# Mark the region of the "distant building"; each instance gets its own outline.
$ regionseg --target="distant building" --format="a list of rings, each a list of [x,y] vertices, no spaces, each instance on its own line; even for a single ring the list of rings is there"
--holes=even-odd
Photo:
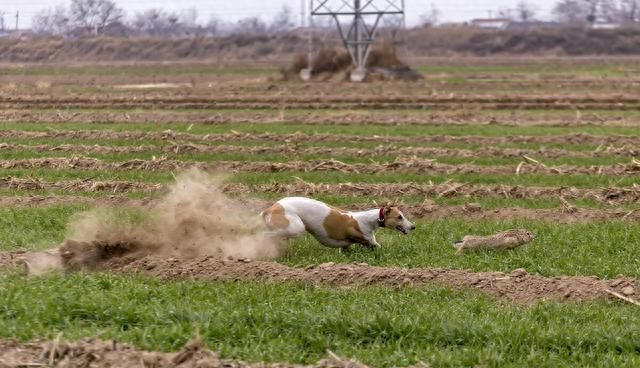
[[[485,19],[474,19],[470,21],[469,25],[475,27],[486,29],[490,29],[503,30],[507,28],[512,21],[506,18],[487,18]]]
[[[621,27],[621,24],[617,23],[607,22],[595,22],[591,24],[591,28],[594,29],[617,29]]]
[[[526,30],[538,29],[559,28],[566,27],[566,24],[561,23],[557,22],[533,21],[529,21],[525,22],[513,22],[509,23],[506,29],[509,30],[528,31]]]

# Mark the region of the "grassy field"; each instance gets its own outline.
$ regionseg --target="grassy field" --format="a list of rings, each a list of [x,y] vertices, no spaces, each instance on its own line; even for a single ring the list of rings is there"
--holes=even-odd
[[[303,181],[316,184],[463,183],[471,185],[593,189],[608,187],[633,191],[640,177],[631,160],[637,157],[639,114],[587,105],[567,108],[529,109],[525,103],[513,110],[483,108],[463,110],[377,109],[341,107],[340,98],[392,98],[410,100],[414,96],[451,95],[455,98],[500,97],[522,85],[521,96],[536,95],[563,98],[569,96],[603,98],[616,87],[621,95],[633,94],[635,63],[591,61],[575,66],[539,60],[530,64],[423,65],[426,81],[413,84],[327,85],[318,83],[316,92],[306,84],[274,81],[274,69],[221,69],[204,66],[190,70],[188,65],[160,66],[143,71],[135,66],[4,69],[0,72],[15,82],[15,91],[0,90],[0,105],[10,97],[45,96],[110,100],[103,93],[130,77],[142,83],[163,74],[174,83],[200,78],[192,89],[116,90],[132,100],[152,97],[217,98],[226,94],[249,97],[246,107],[197,110],[168,103],[158,108],[143,106],[109,109],[56,106],[43,108],[17,103],[7,106],[7,121],[0,124],[1,199],[52,196],[48,203],[0,207],[0,251],[48,249],[64,240],[70,218],[115,195],[139,200],[158,198],[162,191],[129,190],[124,192],[15,186],[10,178],[42,183],[82,180],[164,184],[172,182],[178,171],[138,169],[107,170],[73,167],[12,167],[12,163],[31,159],[89,157],[109,163],[166,158],[189,162],[281,163],[335,159],[348,164],[402,162],[417,148],[419,158],[460,167],[475,165],[488,169],[506,165],[514,170],[510,174],[405,172],[399,169],[380,173],[293,170],[262,172],[240,169],[223,173],[231,184],[272,185]],[[312,363],[326,355],[326,349],[376,367],[406,366],[423,362],[435,367],[484,366],[491,367],[638,366],[640,320],[634,307],[605,299],[569,303],[549,299],[529,306],[514,305],[471,290],[453,290],[441,286],[390,288],[371,286],[333,288],[294,283],[196,281],[184,280],[162,281],[142,276],[80,273],[26,278],[10,268],[0,271],[0,337],[24,341],[61,335],[69,341],[91,336],[118,339],[149,350],[174,351],[199,332],[207,346],[225,358],[273,362]],[[380,250],[355,249],[349,254],[321,247],[310,235],[290,242],[286,253],[275,261],[300,268],[323,263],[364,263],[375,266],[463,269],[510,272],[518,268],[543,276],[640,277],[640,227],[634,216],[572,222],[526,218],[516,212],[499,220],[461,215],[416,218],[417,231],[407,236],[386,230],[379,232]],[[427,202],[446,208],[478,202],[484,211],[512,208],[536,211],[565,211],[558,194],[525,197],[470,195],[427,196],[418,194],[358,195],[325,192],[313,196],[337,206],[371,206],[388,201],[415,206]],[[488,235],[508,228],[527,228],[537,236],[530,245],[511,251],[478,251],[456,256],[452,243],[467,234]],[[621,175],[542,173],[514,174],[524,154],[549,167],[582,168],[632,166]],[[574,216],[581,218],[583,210],[632,211],[638,208],[637,197],[623,201],[592,196],[566,198],[579,209]],[[334,108],[286,109],[287,103],[316,93],[336,99]],[[260,109],[250,106],[251,97],[277,92],[285,108]],[[263,204],[289,194],[252,190],[239,196]],[[210,114],[236,120],[206,123],[198,120]],[[122,122],[124,114],[149,115],[144,121]],[[38,79],[53,82],[44,92],[33,86]],[[68,198],[85,199],[83,203],[61,203]],[[217,83],[213,92],[207,83]]]
[[[257,361],[289,361],[312,363],[325,356],[327,349],[343,355],[357,357],[365,363],[377,366],[404,366],[426,361],[435,366],[451,367],[484,365],[493,367],[544,366],[633,366],[638,364],[638,329],[628,328],[640,322],[634,306],[618,306],[596,303],[573,305],[546,303],[525,309],[496,303],[487,297],[465,292],[456,292],[442,288],[386,290],[375,287],[338,290],[291,284],[176,282],[164,282],[136,277],[79,274],[27,280],[12,273],[5,273],[0,280],[5,286],[0,290],[3,306],[0,321],[0,337],[29,340],[38,337],[54,337],[61,332],[67,340],[96,335],[133,343],[147,349],[176,350],[197,333],[225,357]]]

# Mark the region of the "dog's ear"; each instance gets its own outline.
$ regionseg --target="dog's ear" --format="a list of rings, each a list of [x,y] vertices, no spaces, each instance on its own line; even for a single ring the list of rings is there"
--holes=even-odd
[[[387,215],[391,210],[393,206],[392,206],[390,202],[387,202],[385,205],[384,210],[384,214]]]

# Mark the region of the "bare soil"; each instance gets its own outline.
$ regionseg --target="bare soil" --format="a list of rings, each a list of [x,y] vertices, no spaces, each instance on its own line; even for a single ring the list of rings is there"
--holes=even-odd
[[[364,364],[353,360],[343,359],[331,354],[326,358],[313,365],[306,366],[287,363],[248,363],[241,361],[219,359],[218,354],[207,349],[197,340],[188,343],[178,352],[171,353],[142,351],[136,349],[130,345],[113,341],[105,341],[98,339],[86,339],[73,343],[62,342],[57,340],[51,341],[36,341],[28,343],[22,343],[10,341],[0,341],[0,367],[5,368],[45,367],[72,368],[150,367],[177,368],[315,368],[367,368]]]
[[[423,95],[409,96],[405,95],[399,96],[379,94],[355,95],[342,94],[337,96],[331,94],[303,96],[288,94],[275,97],[263,94],[244,94],[240,97],[213,94],[207,97],[179,96],[159,96],[137,95],[130,93],[127,97],[96,95],[45,97],[37,96],[0,94],[0,109],[128,109],[141,108],[166,110],[185,109],[272,109],[282,107],[301,109],[356,109],[360,108],[377,109],[418,109],[441,110],[467,110],[471,109],[490,110],[510,110],[517,109],[540,110],[594,110],[631,111],[640,109],[640,99],[632,94],[612,96],[586,96],[566,95],[560,96],[538,95],[471,95],[435,96]]]
[[[564,112],[541,113],[533,115],[517,111],[501,114],[489,111],[475,110],[460,111],[456,110],[427,112],[418,111],[352,110],[330,110],[290,113],[285,106],[279,106],[276,111],[263,111],[229,110],[223,113],[217,112],[150,110],[109,111],[105,110],[78,110],[71,112],[59,110],[4,110],[1,115],[4,122],[15,122],[66,123],[70,122],[87,123],[174,123],[205,124],[228,123],[273,123],[347,125],[370,124],[381,125],[419,125],[486,124],[512,126],[581,126],[595,124],[606,126],[638,126],[640,121],[633,117],[608,116],[604,118],[595,113],[583,113],[578,119],[573,112]]]

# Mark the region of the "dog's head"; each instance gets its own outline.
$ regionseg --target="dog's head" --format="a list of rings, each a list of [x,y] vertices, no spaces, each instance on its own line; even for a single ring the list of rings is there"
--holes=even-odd
[[[416,230],[416,225],[409,221],[398,207],[390,205],[387,205],[382,209],[384,221],[384,226],[388,228],[397,230],[406,235],[411,231]]]

